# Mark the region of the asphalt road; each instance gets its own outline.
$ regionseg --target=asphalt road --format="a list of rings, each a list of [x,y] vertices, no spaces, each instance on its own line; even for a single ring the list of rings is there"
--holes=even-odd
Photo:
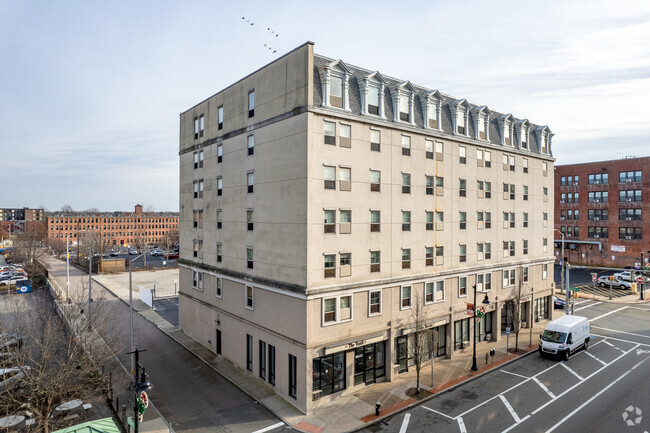
[[[134,314],[134,339],[138,349],[147,349],[140,356],[140,363],[145,366],[154,387],[149,394],[156,408],[168,422],[172,422],[175,432],[253,432],[275,426],[267,432],[272,433],[291,430],[276,417],[228,381],[223,377],[138,314]],[[130,367],[130,355],[126,354],[129,343],[129,307],[106,291],[98,292],[97,284],[93,288],[93,298],[103,297],[115,304],[114,326],[110,331],[117,333],[124,346],[118,357],[124,366]],[[71,281],[70,288],[71,292],[80,290],[82,278],[87,278],[83,272],[71,267],[70,272]],[[51,273],[65,284],[65,264],[62,260]]]
[[[592,339],[588,349],[576,352],[567,362],[542,358],[534,353],[503,366],[427,401],[365,430],[406,433],[411,432],[569,432],[609,433],[619,431],[633,433],[650,431],[650,396],[646,379],[650,374],[650,307],[581,300],[576,306],[576,314],[585,316],[590,319]]]

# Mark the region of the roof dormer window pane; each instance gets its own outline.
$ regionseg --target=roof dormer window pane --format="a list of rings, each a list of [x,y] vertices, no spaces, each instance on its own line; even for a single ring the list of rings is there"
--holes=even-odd
[[[460,111],[457,114],[457,132],[464,135],[465,133],[465,117],[464,112]]]
[[[405,121],[408,122],[410,121],[409,108],[409,98],[405,95],[403,95],[399,97],[399,117],[401,121]]]
[[[428,112],[429,117],[429,127],[432,128],[438,128],[438,119],[437,106],[434,104],[429,103],[429,114]]]
[[[511,144],[510,137],[510,127],[508,123],[506,123],[504,127],[504,130],[505,144],[509,145]]]
[[[478,123],[479,129],[479,138],[485,140],[486,138],[486,132],[484,119],[480,118]]]
[[[330,79],[330,104],[334,107],[343,108],[343,81],[341,77],[332,76]]]
[[[368,89],[368,113],[370,114],[379,115],[379,89],[375,87],[369,86]]]

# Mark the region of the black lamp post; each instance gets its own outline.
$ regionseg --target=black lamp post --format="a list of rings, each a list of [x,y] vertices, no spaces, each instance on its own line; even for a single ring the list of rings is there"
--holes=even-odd
[[[140,408],[139,409],[140,401],[140,394],[144,391],[150,390],[154,387],[149,381],[149,377],[145,369],[139,362],[139,353],[147,350],[145,349],[139,351],[136,346],[135,351],[126,354],[135,354],[135,383],[133,383],[133,389],[135,393],[134,404],[134,432],[138,433],[139,418]],[[143,371],[140,373],[140,368]]]
[[[476,283],[473,285],[474,293],[474,300],[473,313],[474,311],[473,320],[475,321],[474,326],[473,354],[471,371],[477,372],[479,369],[477,365],[476,354],[476,348],[477,340],[476,329],[478,325],[476,320],[477,316],[477,292],[478,292]],[[481,292],[482,294],[485,293],[485,297],[482,303],[486,305],[490,303],[488,297],[487,292]]]

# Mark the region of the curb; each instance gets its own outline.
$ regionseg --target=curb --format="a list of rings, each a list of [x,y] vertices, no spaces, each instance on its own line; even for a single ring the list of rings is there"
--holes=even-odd
[[[352,430],[349,430],[348,433],[357,432],[379,423],[389,418],[399,414],[407,410],[420,405],[444,393],[449,392],[488,373],[494,371],[496,367],[500,367],[506,365],[537,352],[537,350],[532,350],[532,349],[524,353],[506,361],[501,364],[479,372],[474,375],[454,384],[420,400],[412,402],[407,405],[385,415],[378,417],[367,423]],[[436,388],[445,387],[445,383]],[[453,380],[447,383],[455,382]]]

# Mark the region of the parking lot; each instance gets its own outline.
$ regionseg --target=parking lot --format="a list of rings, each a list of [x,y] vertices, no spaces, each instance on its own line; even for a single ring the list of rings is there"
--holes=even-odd
[[[386,432],[481,432],[582,431],[609,432],[624,429],[630,432],[642,432],[650,430],[650,417],[637,415],[637,409],[650,415],[650,394],[645,383],[650,370],[650,322],[650,309],[644,306],[635,306],[586,301],[577,308],[576,314],[590,318],[592,339],[588,349],[576,352],[567,362],[543,358],[534,353],[439,395],[421,405],[377,425]]]

